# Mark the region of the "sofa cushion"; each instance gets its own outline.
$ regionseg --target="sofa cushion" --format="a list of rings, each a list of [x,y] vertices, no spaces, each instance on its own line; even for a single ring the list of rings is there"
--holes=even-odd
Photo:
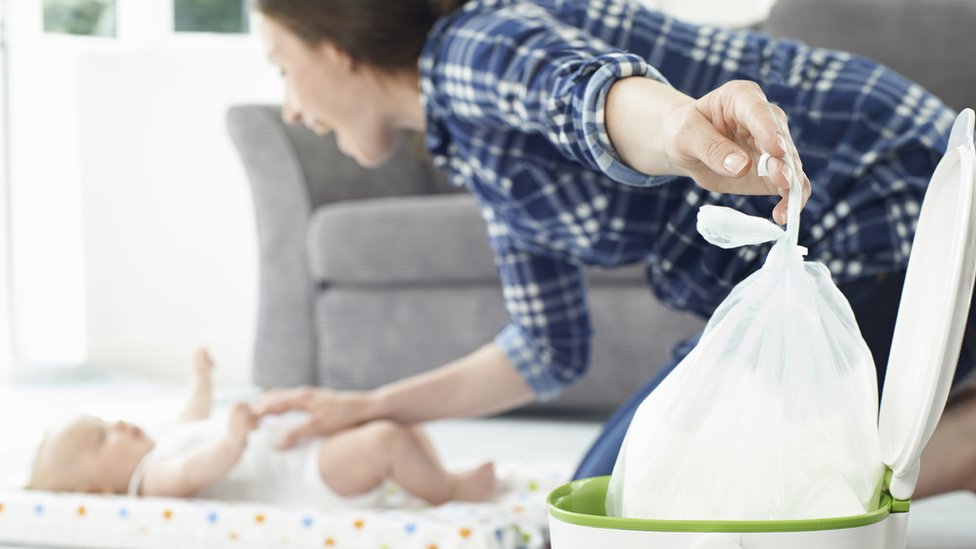
[[[398,282],[426,282],[497,281],[492,252],[488,245],[486,228],[472,196],[463,194],[418,196],[341,202],[321,207],[313,215],[309,228],[309,259],[312,276],[319,282],[352,282],[366,284]]]
[[[778,0],[762,28],[771,35],[796,38],[811,45],[849,51],[881,62],[921,85],[957,110],[967,107],[976,107],[976,68],[971,61],[973,43],[973,30],[976,26],[976,3],[972,0]]]
[[[498,284],[498,277],[485,226],[474,198],[468,194],[433,195],[346,201],[322,206],[315,211],[309,225],[308,256],[311,273],[317,283],[374,285],[378,284],[433,283],[437,284],[483,282]],[[639,265],[621,269],[589,269],[588,276],[589,283],[602,285],[625,284],[643,284],[643,268]]]
[[[423,372],[461,357],[491,340],[508,320],[501,291],[491,285],[423,285],[368,287],[340,285],[320,293],[316,300],[317,353],[318,383],[337,389],[366,390]],[[642,286],[598,284],[590,290],[591,321],[595,335],[592,342],[591,371],[580,382],[569,387],[554,401],[531,404],[526,410],[549,413],[564,412],[609,413],[669,361],[672,345],[697,333],[704,322],[692,316],[668,310]]]

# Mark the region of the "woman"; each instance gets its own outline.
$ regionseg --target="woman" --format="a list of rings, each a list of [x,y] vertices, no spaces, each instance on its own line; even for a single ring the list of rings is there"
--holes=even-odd
[[[722,250],[705,244],[695,231],[695,214],[702,204],[723,204],[785,223],[786,197],[792,176],[784,160],[791,158],[806,197],[817,189],[802,215],[800,242],[809,248],[809,259],[826,263],[854,306],[883,377],[900,290],[921,199],[934,167],[944,151],[954,113],[919,87],[864,59],[746,32],[730,32],[682,23],[627,0],[321,0],[256,0],[269,59],[281,69],[287,88],[286,120],[335,133],[340,149],[366,167],[380,164],[392,153],[402,128],[423,131],[436,164],[477,197],[486,221],[511,320],[492,342],[446,366],[365,393],[309,389],[272,393],[258,407],[265,414],[299,408],[312,412],[310,423],[292,432],[283,444],[377,418],[412,422],[504,412],[535,399],[551,398],[588,368],[590,328],[581,266],[645,262],[651,289],[664,303],[708,317],[732,287],[762,264],[766,249]],[[965,465],[944,463],[926,468],[917,495],[976,486],[976,443],[960,435],[969,416],[948,413],[932,442],[966,440]],[[615,414],[576,475],[608,474],[635,407],[659,381],[653,379]],[[757,177],[754,166],[762,150],[772,154],[770,179]],[[673,367],[690,348],[690,343],[676,348]],[[972,368],[973,360],[964,355],[958,375]]]

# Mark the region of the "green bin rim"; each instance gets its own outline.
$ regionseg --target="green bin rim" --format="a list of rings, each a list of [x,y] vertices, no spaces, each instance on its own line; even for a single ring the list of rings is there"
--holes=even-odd
[[[673,520],[659,520],[610,517],[567,510],[563,506],[570,502],[570,496],[590,498],[601,497],[598,508],[603,512],[605,497],[610,476],[601,476],[569,482],[553,490],[547,498],[549,514],[553,519],[570,524],[595,528],[622,530],[674,532],[724,532],[728,533],[793,532],[833,530],[862,527],[881,522],[894,512],[907,512],[910,501],[893,500],[886,490],[882,490],[878,509],[869,513],[853,516],[817,519],[758,521]],[[888,484],[886,474],[884,486]]]

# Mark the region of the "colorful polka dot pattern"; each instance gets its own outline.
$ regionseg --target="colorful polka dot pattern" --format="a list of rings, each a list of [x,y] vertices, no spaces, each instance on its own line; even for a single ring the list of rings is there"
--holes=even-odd
[[[436,507],[429,506],[395,486],[386,488],[382,508],[325,512],[257,504],[220,502],[210,500],[132,499],[120,496],[93,496],[36,492],[0,492],[0,520],[6,523],[0,530],[0,545],[4,544],[6,525],[24,520],[33,525],[50,524],[49,532],[61,531],[78,533],[78,539],[64,539],[52,544],[50,536],[36,541],[66,547],[81,546],[85,536],[100,535],[114,523],[132,549],[148,548],[159,544],[161,539],[186,540],[185,547],[233,547],[256,546],[275,548],[314,546],[336,548],[353,547],[431,549],[536,549],[544,547],[546,522],[545,495],[567,477],[568,471],[550,477],[543,475],[513,477],[505,486],[513,487],[488,504],[451,503]],[[74,521],[70,528],[57,528],[70,516]]]

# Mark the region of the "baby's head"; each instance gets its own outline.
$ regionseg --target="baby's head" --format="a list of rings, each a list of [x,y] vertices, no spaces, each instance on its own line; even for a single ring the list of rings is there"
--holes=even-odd
[[[111,424],[91,416],[82,416],[61,428],[47,433],[39,447],[34,462],[29,488],[39,490],[98,493],[125,493],[130,479],[140,461],[153,449],[155,443],[136,426],[120,421]]]

